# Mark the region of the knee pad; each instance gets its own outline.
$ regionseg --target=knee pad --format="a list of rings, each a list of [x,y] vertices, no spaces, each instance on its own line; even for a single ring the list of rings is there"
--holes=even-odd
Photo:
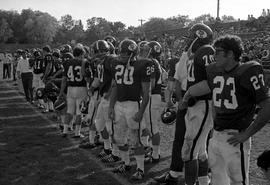
[[[153,135],[151,139],[152,139],[152,145],[159,146],[160,144],[160,135],[161,134],[157,133]]]

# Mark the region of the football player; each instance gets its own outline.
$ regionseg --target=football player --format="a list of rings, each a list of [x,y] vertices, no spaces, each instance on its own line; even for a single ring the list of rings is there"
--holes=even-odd
[[[47,45],[42,48],[43,54],[43,58],[44,56],[43,60],[44,74],[42,78],[42,80],[45,84],[45,86],[48,81],[48,78],[51,73],[51,68],[53,61],[51,50],[51,47],[48,45]],[[44,109],[43,113],[52,112],[53,112],[53,102],[51,100],[47,99],[47,101],[45,105],[45,111]]]
[[[187,185],[194,185],[197,179],[198,179],[200,185],[208,185],[209,181],[208,174],[208,164],[206,146],[208,136],[213,126],[212,112],[211,93],[209,93],[204,95],[189,99],[187,103],[187,112],[185,116],[185,120],[186,130],[184,143],[182,149],[182,157],[185,164],[185,181]],[[206,25],[201,23],[197,23],[190,28],[188,38],[189,42],[187,42],[188,46],[188,55],[189,59],[187,65],[188,70],[187,73],[187,89],[196,84],[202,81],[207,80],[206,67],[214,61],[214,51],[213,46],[209,45],[212,41],[213,32],[212,32],[211,28]]]
[[[32,65],[33,69],[33,94],[36,95],[36,92],[37,88],[44,88],[45,85],[41,79],[44,73],[43,62],[42,55],[41,57],[41,52],[37,50],[36,49],[33,53],[33,61]],[[43,99],[38,99],[38,107],[40,108],[44,108],[44,103]],[[30,58],[29,61],[30,63]]]
[[[63,63],[64,69],[64,73],[59,96],[60,97],[63,95],[65,87],[67,86],[67,115],[65,116],[65,120],[63,132],[63,137],[67,136],[68,129],[68,125],[74,114],[76,117],[75,123],[76,125],[74,138],[78,138],[82,137],[81,132],[80,134],[81,124],[81,114],[79,106],[82,100],[86,98],[87,96],[87,91],[86,82],[82,74],[82,64],[84,60],[83,55],[84,57],[84,51],[83,47],[77,46],[73,49],[73,53],[74,59],[70,59],[70,60]]]
[[[111,73],[111,68],[112,62],[115,56],[116,55],[110,55],[109,52],[111,53],[111,47],[109,43],[110,42],[102,41],[96,41],[98,42],[102,42],[105,47],[98,47],[100,51],[99,56],[96,56],[98,60],[96,63],[97,74],[99,82],[99,94],[101,98],[98,106],[96,115],[95,120],[95,124],[97,131],[97,132],[101,132],[101,135],[104,141],[104,150],[97,156],[101,158],[103,162],[115,162],[120,160],[119,155],[119,151],[116,145],[112,143],[113,147],[113,151],[111,153],[111,143],[109,137],[108,129],[111,129],[111,121],[108,117],[109,99],[111,91],[111,86],[113,77]],[[101,48],[104,48],[102,52]]]
[[[113,170],[116,173],[124,173],[130,170],[129,144],[134,146],[134,154],[137,165],[137,171],[132,177],[133,180],[139,180],[143,178],[144,174],[144,153],[145,155],[144,147],[139,139],[141,135],[140,130],[146,127],[142,125],[143,115],[149,100],[150,88],[150,81],[152,61],[148,59],[138,60],[134,59],[137,53],[137,45],[134,40],[126,39],[119,43],[119,58],[113,61],[112,73],[114,77],[115,84],[112,88],[112,92],[110,100],[110,104],[108,113],[113,122],[113,127],[114,132],[113,136],[113,140],[119,148],[121,157],[124,163]]]
[[[240,59],[243,51],[243,47],[241,39],[237,36],[231,35],[226,35],[218,38],[214,43],[216,63],[212,64],[207,67],[207,80],[193,86],[185,95],[186,99],[190,97],[204,94],[212,91],[212,97],[215,115],[214,118],[214,129],[213,136],[209,142],[209,166],[211,170],[212,180],[211,184],[215,185],[236,184],[248,184],[249,176],[249,162],[251,142],[250,137],[258,131],[267,123],[270,118],[269,112],[270,104],[269,96],[264,82],[264,78],[262,66],[258,63],[254,61],[250,61],[245,63],[240,63]],[[257,104],[261,109],[254,121],[254,117],[256,105]]]
[[[147,156],[146,162],[156,163],[159,162],[160,156],[160,139],[159,128],[161,120],[161,116],[160,116],[162,111],[161,106],[162,108],[161,97],[161,88],[162,84],[164,81],[163,76],[167,76],[162,74],[167,72],[165,72],[164,68],[163,70],[157,59],[160,55],[162,51],[161,45],[156,41],[150,41],[150,42],[146,44],[149,49],[147,58],[148,58],[152,60],[151,88],[151,94],[148,106],[146,110],[144,115],[145,117],[146,125],[151,126],[147,129],[151,132],[150,133],[152,144],[152,152],[151,154]]]
[[[186,128],[185,125],[185,119],[186,109],[178,109],[177,114],[175,128],[175,134],[173,144],[171,161],[170,170],[166,172],[160,176],[155,177],[154,180],[160,183],[164,183],[167,185],[178,185],[178,178],[184,176],[183,171],[184,163],[182,159],[181,150],[183,145]],[[182,54],[180,58],[178,63],[172,63],[174,62],[169,63],[171,67],[169,68],[169,72],[168,76],[169,76],[167,87],[169,93],[165,98],[167,105],[169,108],[173,106],[172,97],[174,90],[177,97],[176,97],[178,105],[181,105],[182,97],[185,93],[187,84],[187,63],[188,59],[187,54],[187,48]]]

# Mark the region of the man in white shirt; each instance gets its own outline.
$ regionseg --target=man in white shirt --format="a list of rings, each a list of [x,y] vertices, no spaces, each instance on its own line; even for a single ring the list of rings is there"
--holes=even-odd
[[[30,67],[28,58],[26,56],[26,52],[24,51],[20,51],[19,55],[21,55],[21,56],[18,61],[17,70],[16,69],[17,73],[18,79],[21,79],[22,81],[23,86],[26,99],[28,102],[33,103],[33,90],[32,86],[33,82],[33,75],[32,68]]]

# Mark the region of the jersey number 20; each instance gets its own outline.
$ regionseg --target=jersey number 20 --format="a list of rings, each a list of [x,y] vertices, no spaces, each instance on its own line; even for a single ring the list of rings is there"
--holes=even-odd
[[[115,79],[117,84],[122,84],[122,83],[126,85],[130,85],[133,84],[134,80],[133,78],[134,68],[135,67],[131,66],[128,68],[127,68],[122,65],[117,65],[116,68],[117,72],[115,74]]]

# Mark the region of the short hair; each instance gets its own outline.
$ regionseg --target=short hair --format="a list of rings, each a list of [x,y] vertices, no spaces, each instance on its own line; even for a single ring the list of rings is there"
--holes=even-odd
[[[257,166],[265,170],[266,172],[270,166],[270,150],[265,150],[262,154],[261,153],[257,159]]]
[[[45,45],[47,46],[43,47],[43,51],[45,51],[49,53],[50,51],[51,53],[51,49],[49,45]]]
[[[227,51],[231,50],[234,54],[234,58],[236,61],[240,61],[241,60],[241,56],[244,50],[243,46],[243,42],[242,42],[241,38],[235,35],[225,35],[220,37],[215,40],[213,45],[215,48],[219,47]]]

